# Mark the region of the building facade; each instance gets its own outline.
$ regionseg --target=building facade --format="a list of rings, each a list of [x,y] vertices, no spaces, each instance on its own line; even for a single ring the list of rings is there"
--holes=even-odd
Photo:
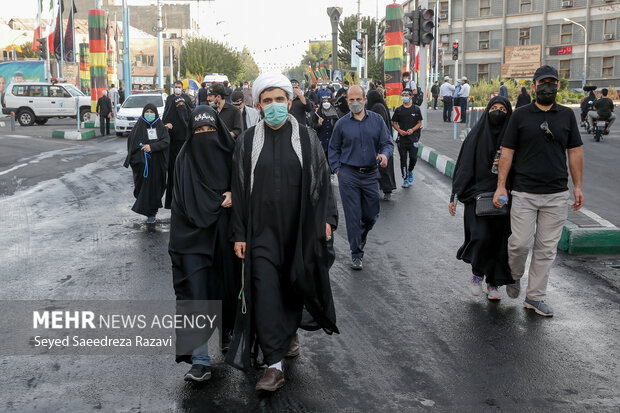
[[[584,55],[587,43],[587,56],[586,77],[587,83],[599,86],[620,86],[620,0],[428,0],[428,7],[436,9],[439,20],[438,31],[440,72],[454,77],[456,64],[452,59],[452,44],[459,41],[459,76],[465,75],[474,83],[480,80],[501,77],[502,64],[506,64],[504,50],[509,46],[541,45],[540,63],[557,67],[561,77],[567,79],[571,88],[581,88],[584,68]],[[405,2],[405,11],[416,9],[421,2],[417,0]]]

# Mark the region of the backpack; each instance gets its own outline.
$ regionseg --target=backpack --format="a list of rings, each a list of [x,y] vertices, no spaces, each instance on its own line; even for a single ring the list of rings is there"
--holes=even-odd
[[[413,103],[418,106],[419,106],[423,103],[424,95],[422,90],[418,85],[417,88],[417,93],[414,97],[414,99]]]

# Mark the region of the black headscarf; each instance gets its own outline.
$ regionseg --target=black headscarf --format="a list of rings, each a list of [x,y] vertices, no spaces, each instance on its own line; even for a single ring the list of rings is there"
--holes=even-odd
[[[497,184],[497,175],[491,172],[492,166],[496,152],[499,148],[509,119],[512,113],[512,108],[509,100],[500,96],[495,96],[488,104],[479,121],[469,133],[462,145],[453,175],[452,193],[456,195],[461,202],[470,202],[478,193],[495,191]],[[502,125],[496,126],[492,125],[489,120],[489,110],[496,103],[502,103],[507,108],[507,115]]]
[[[127,141],[128,154],[126,158],[124,166],[143,164],[144,162],[140,144],[149,144],[153,142],[149,140],[147,129],[154,128],[157,130],[158,141],[165,138],[168,134],[159,116],[157,108],[154,104],[148,102],[143,109],[142,114],[132,129]],[[144,115],[149,108],[155,113],[155,119],[152,123],[145,120]],[[167,163],[167,156],[165,156],[163,160]]]
[[[191,112],[190,125],[191,134],[179,153],[175,166],[172,211],[182,216],[192,225],[199,228],[206,228],[212,225],[217,219],[222,210],[221,204],[225,198],[222,193],[230,190],[232,163],[232,155],[235,144],[227,128],[213,109],[202,104]],[[199,121],[204,115],[214,119],[218,131],[193,134],[194,123]]]
[[[368,92],[367,97],[366,109],[374,112],[380,114],[386,124],[388,131],[391,131],[391,123],[389,114],[389,110],[385,101],[381,93],[378,90],[374,89]]]
[[[171,138],[175,140],[185,140],[191,132],[189,125],[189,120],[192,109],[191,101],[187,95],[183,94],[179,95],[173,94],[166,99],[166,105],[162,117],[165,123],[172,123],[173,127],[170,131]]]
[[[320,103],[319,107],[318,112],[317,112],[320,117],[324,119],[330,119],[334,122],[338,120],[339,116],[337,111],[333,103],[329,100],[324,100]],[[330,104],[330,108],[326,110],[323,107],[323,103],[328,102],[329,102]]]

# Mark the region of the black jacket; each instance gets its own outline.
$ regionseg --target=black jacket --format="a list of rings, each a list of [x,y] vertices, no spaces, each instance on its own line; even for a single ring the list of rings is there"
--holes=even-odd
[[[222,109],[219,113],[219,117],[224,123],[228,128],[230,132],[234,133],[236,139],[243,131],[243,121],[241,111],[237,108],[229,103],[225,103]]]
[[[108,116],[108,114],[112,113],[112,105],[109,97],[107,96],[103,96],[98,99],[96,108],[96,112],[101,116],[106,117]]]
[[[293,101],[290,109],[289,113],[294,116],[300,125],[306,125],[306,113],[310,113],[310,112],[314,111],[314,105],[311,99],[306,98],[306,102],[305,106],[297,96]]]

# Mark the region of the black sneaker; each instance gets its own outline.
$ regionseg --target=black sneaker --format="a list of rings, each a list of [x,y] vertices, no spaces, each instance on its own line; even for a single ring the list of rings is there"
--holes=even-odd
[[[354,270],[358,271],[363,269],[362,259],[360,258],[353,258],[352,261],[351,268]]]
[[[209,380],[211,377],[211,367],[199,364],[193,364],[190,370],[185,374],[184,379],[186,381],[191,381],[200,382]]]

